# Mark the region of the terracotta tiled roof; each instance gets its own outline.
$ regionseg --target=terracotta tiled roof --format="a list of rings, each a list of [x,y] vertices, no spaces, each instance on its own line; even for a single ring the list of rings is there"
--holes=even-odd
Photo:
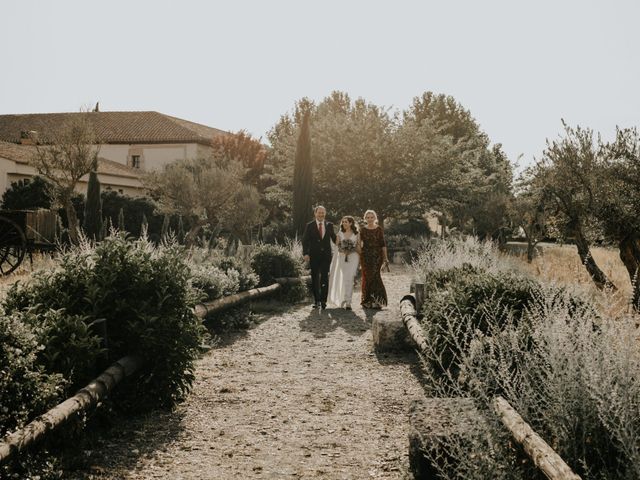
[[[0,141],[19,143],[22,131],[35,131],[41,133],[40,138],[45,137],[47,133],[58,129],[74,116],[85,116],[92,125],[100,143],[117,144],[146,143],[197,143],[207,145],[211,144],[213,138],[228,133],[221,130],[152,111],[141,112],[90,112],[0,115]]]
[[[34,153],[35,149],[33,146],[19,145],[15,143],[6,142],[0,140],[0,158],[5,158],[20,163],[29,163],[29,160]]]
[[[35,154],[36,148],[35,146],[17,144],[8,142],[0,141],[0,158],[8,159],[19,163],[28,164],[31,157]],[[100,157],[98,158],[98,173],[138,179],[142,176],[140,170],[132,168],[114,161]]]

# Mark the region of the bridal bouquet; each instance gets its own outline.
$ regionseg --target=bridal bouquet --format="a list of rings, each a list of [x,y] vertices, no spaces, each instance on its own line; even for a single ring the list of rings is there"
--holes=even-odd
[[[348,262],[348,257],[350,252],[356,251],[356,242],[352,239],[342,239],[340,242],[339,247],[339,251],[345,254],[345,262]]]

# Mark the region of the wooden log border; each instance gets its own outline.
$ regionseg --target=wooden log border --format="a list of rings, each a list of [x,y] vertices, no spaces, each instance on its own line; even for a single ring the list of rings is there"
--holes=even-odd
[[[194,312],[198,318],[203,320],[208,314],[217,313],[253,300],[274,294],[285,285],[294,285],[305,284],[309,282],[311,278],[310,276],[302,276],[304,277],[286,278],[281,278],[275,279],[276,283],[265,287],[261,287],[217,299],[212,301],[199,304],[194,307]]]
[[[426,354],[428,347],[422,328],[417,320],[416,301],[412,295],[405,295],[400,302],[400,309],[402,320],[409,333],[411,338],[417,346],[421,354]]]
[[[538,469],[550,480],[581,480],[553,449],[531,428],[511,405],[501,396],[496,396],[493,401],[494,410],[515,441],[522,446],[525,452],[531,459]],[[400,302],[400,310],[403,322],[409,332],[410,336],[417,346],[420,352],[424,354],[428,349],[423,330],[417,319],[416,300],[412,295],[405,295]]]
[[[0,465],[15,455],[21,452],[64,424],[78,412],[85,411],[99,403],[118,384],[125,378],[136,372],[143,363],[139,356],[126,356],[116,362],[72,397],[59,404],[35,419],[24,427],[5,437],[0,443]]]
[[[76,414],[94,407],[116,386],[125,378],[139,370],[142,364],[141,358],[136,356],[125,356],[116,362],[72,397],[59,404],[36,418],[24,427],[6,436],[0,442],[0,465],[40,440],[46,435],[60,427]],[[310,280],[310,276],[304,276],[297,278],[282,278],[276,279],[276,283],[266,287],[261,287],[194,306],[194,312],[198,318],[203,319],[210,313],[219,312],[252,300],[273,294],[286,285],[307,284]]]
[[[550,480],[580,480],[581,477],[574,473],[571,469],[564,461],[524,420],[512,406],[502,396],[496,396],[493,401],[493,406],[501,421],[509,431],[516,442],[521,445],[526,453],[531,459],[538,469]]]

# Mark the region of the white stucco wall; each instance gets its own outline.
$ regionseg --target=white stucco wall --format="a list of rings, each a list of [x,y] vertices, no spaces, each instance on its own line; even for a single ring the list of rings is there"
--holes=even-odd
[[[10,172],[15,171],[15,162],[10,160],[6,159],[0,157],[0,195],[9,187],[11,182],[8,177]]]
[[[126,165],[131,166],[131,159],[133,155],[140,155],[140,169],[148,171],[160,169],[165,165],[176,160],[182,160],[201,157],[204,153],[209,151],[209,147],[199,145],[192,142],[192,144],[144,144],[128,145],[106,144],[101,145],[99,155],[110,160]]]
[[[24,179],[30,178],[36,175],[35,169],[28,164],[20,163],[0,157],[0,196],[14,182]],[[122,177],[103,173],[99,173],[98,178],[101,184],[102,190],[109,189],[132,196],[140,196],[146,193],[140,181],[136,178]],[[76,191],[83,194],[86,194],[88,179],[88,174],[76,185]]]

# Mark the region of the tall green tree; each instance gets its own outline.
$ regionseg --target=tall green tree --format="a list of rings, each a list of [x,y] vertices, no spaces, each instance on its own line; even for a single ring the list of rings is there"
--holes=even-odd
[[[100,191],[100,185],[97,174],[97,162],[89,175],[84,213],[83,230],[88,237],[97,240],[101,240],[103,226],[102,209],[102,203]]]
[[[293,222],[295,230],[298,236],[301,237],[312,210],[313,186],[313,179],[311,153],[310,118],[310,111],[305,111],[298,138],[295,155],[295,162],[293,176]]]
[[[402,159],[399,166],[407,193],[404,198],[407,205],[424,211],[433,210],[440,211],[451,225],[484,238],[500,238],[501,229],[508,223],[507,207],[512,195],[512,167],[500,144],[491,145],[489,139],[469,112],[452,97],[427,92],[415,98],[410,108],[403,113],[403,121],[396,139],[398,154]]]
[[[373,208],[384,226],[385,218],[418,218],[431,209],[440,210],[456,226],[484,237],[495,237],[506,222],[507,205],[511,195],[512,170],[499,144],[492,145],[470,113],[451,97],[427,93],[415,99],[412,107],[401,116],[396,113],[360,98],[354,101],[346,93],[335,91],[317,104],[305,98],[296,103],[293,113],[283,115],[268,135],[271,146],[264,172],[270,183],[265,190],[266,197],[279,212],[291,213],[295,149],[305,112],[310,112],[313,174],[314,202],[325,204],[331,217],[346,214],[361,215],[366,209]]]
[[[346,93],[334,92],[317,105],[305,98],[299,101],[292,115],[284,115],[269,133],[271,148],[268,158],[268,172],[272,184],[265,189],[267,198],[278,205],[282,211],[291,211],[293,184],[293,174],[296,143],[306,111],[314,127],[310,133],[312,146],[311,159],[313,166],[313,203],[321,203],[327,207],[331,216],[350,214],[361,215],[368,207],[378,211],[380,221],[397,210],[400,204],[397,200],[396,189],[400,180],[394,171],[393,133],[395,129],[395,119],[386,111],[360,98],[354,102]]]
[[[117,223],[117,227],[120,232],[125,232],[126,230],[125,226],[124,211],[123,207],[120,207],[118,214]]]

